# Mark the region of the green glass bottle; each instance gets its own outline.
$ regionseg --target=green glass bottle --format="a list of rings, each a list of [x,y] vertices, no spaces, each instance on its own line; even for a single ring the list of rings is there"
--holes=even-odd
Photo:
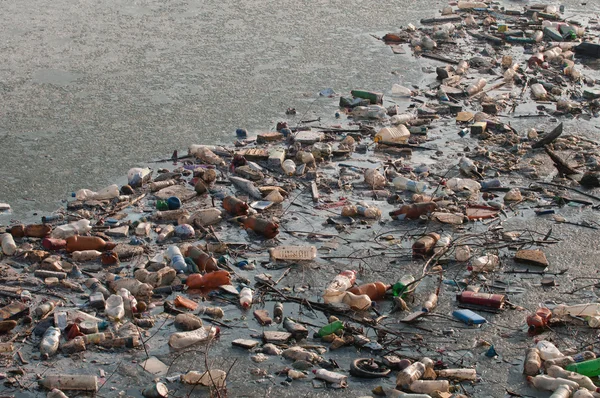
[[[167,202],[164,200],[157,200],[156,202],[156,206],[157,210],[162,211],[169,210],[169,208]]]
[[[372,104],[381,104],[383,101],[383,93],[374,92],[363,90],[351,90],[351,94],[356,98],[360,98],[369,100]]]
[[[321,337],[329,335],[336,332],[337,331],[343,329],[343,324],[342,322],[338,320],[331,323],[321,328],[317,333],[319,337]]]
[[[566,370],[575,372],[582,375],[589,377],[594,377],[600,375],[600,358],[596,358],[591,360],[570,364],[566,366]]]
[[[400,296],[405,297],[406,293],[405,292],[407,288],[408,285],[412,283],[416,279],[410,275],[406,275],[401,278],[401,280],[392,286],[392,290],[393,294],[394,297]]]

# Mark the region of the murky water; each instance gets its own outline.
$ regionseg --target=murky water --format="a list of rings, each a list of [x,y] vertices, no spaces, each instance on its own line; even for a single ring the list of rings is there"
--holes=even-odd
[[[421,69],[421,61],[396,55],[369,35],[396,30],[401,25],[416,21],[442,6],[443,1],[429,1],[427,10],[414,0],[371,2],[352,0],[290,1],[206,1],[200,2],[148,0],[137,1],[103,0],[91,3],[59,1],[5,3],[0,18],[0,49],[3,59],[0,75],[0,173],[0,202],[9,202],[13,208],[13,218],[31,215],[33,211],[54,211],[71,191],[84,187],[99,189],[125,174],[129,168],[159,157],[169,157],[174,149],[184,149],[191,143],[232,142],[236,128],[243,127],[256,132],[272,129],[277,121],[286,119],[285,110],[293,106],[299,111],[296,120],[324,115],[317,92],[329,86],[341,94],[358,87],[389,92],[394,82],[415,83]],[[330,106],[325,112],[332,116],[336,108]]]

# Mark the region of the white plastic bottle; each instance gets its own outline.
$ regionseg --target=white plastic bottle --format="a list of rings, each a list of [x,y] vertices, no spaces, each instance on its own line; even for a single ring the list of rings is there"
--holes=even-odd
[[[558,386],[564,385],[568,386],[572,390],[577,390],[579,387],[578,383],[570,380],[559,378],[555,378],[545,375],[538,375],[534,377],[528,376],[527,378],[533,385],[536,389],[550,391],[554,391],[560,387]]]
[[[241,306],[245,309],[249,308],[252,306],[253,296],[253,292],[250,288],[246,287],[244,287],[241,291],[239,301]]]
[[[471,96],[483,90],[483,89],[487,83],[486,79],[482,78],[480,78],[472,84],[467,88],[467,92],[469,96]]]
[[[56,353],[58,349],[60,340],[61,333],[59,329],[55,327],[49,327],[44,334],[40,344],[40,352],[43,359],[47,359]]]
[[[481,189],[481,185],[476,181],[471,179],[451,178],[446,183],[446,187],[450,189],[455,192],[468,191],[473,192],[477,192]]]
[[[486,255],[474,258],[471,262],[471,266],[474,272],[492,272],[498,267],[499,263],[499,256],[492,254]]]
[[[282,163],[281,167],[285,175],[292,176],[295,174],[296,170],[296,166],[293,160],[289,159],[287,159]]]
[[[443,369],[436,372],[438,377],[442,377],[454,380],[461,381],[475,381],[477,377],[475,369],[465,368],[460,368],[458,369]]]
[[[326,370],[327,369],[319,369],[317,370],[313,370],[314,375],[318,379],[324,380],[334,385],[334,387],[343,388],[347,386],[347,376],[342,374]]]
[[[390,118],[390,123],[393,125],[405,125],[409,123],[416,118],[414,114],[403,113],[405,114],[399,114],[395,115]]]
[[[88,189],[81,189],[77,191],[75,195],[76,199],[81,201],[90,200],[107,200],[112,199],[119,196],[119,187],[115,184],[113,184],[104,188],[97,192],[92,191]]]
[[[116,321],[122,320],[125,314],[123,298],[119,295],[113,294],[106,301],[106,307],[105,311],[109,319]]]
[[[90,220],[86,219],[82,219],[75,222],[63,225],[57,226],[51,233],[51,237],[59,239],[65,239],[72,236],[85,234],[85,233],[89,232],[92,228],[90,224]]]
[[[556,346],[552,343],[546,340],[540,340],[536,346],[540,353],[540,358],[545,361],[545,360],[558,358],[564,356]]]
[[[165,258],[170,262],[170,266],[178,272],[188,272],[188,266],[185,262],[185,260],[180,250],[177,246],[171,245],[167,250],[165,254]]]
[[[280,246],[273,248],[269,249],[269,255],[272,260],[286,260],[305,261],[309,261],[315,259],[317,252],[316,247],[311,245],[312,246]]]
[[[545,100],[547,96],[547,92],[543,85],[540,84],[540,83],[536,83],[531,85],[531,87],[532,97],[536,100]]]
[[[403,176],[399,176],[394,178],[392,182],[396,188],[396,189],[401,190],[408,190],[413,192],[420,193],[424,192],[427,188],[427,186],[424,182],[411,180]]]
[[[76,251],[71,254],[73,260],[77,262],[82,262],[94,260],[98,258],[102,255],[102,253],[96,250],[85,250],[83,251]]]
[[[372,302],[369,296],[365,294],[359,295],[349,292],[345,292],[342,302],[347,305],[351,307],[351,309],[357,311],[361,311],[366,310],[370,308],[372,304]]]
[[[553,393],[550,397],[551,398],[567,398],[571,397],[571,393],[575,390],[571,387],[566,385],[560,385]]]
[[[212,340],[218,333],[219,329],[213,326],[209,327],[201,327],[195,330],[184,332],[177,332],[172,334],[169,339],[169,345],[174,348],[177,349],[185,348],[192,345],[200,342]]]
[[[447,392],[449,391],[450,385],[448,380],[414,380],[409,386],[410,390],[416,393],[420,393],[429,394],[435,392],[433,391]]]
[[[396,383],[397,387],[402,388],[403,386],[412,384],[415,381],[421,378],[425,372],[426,368],[422,362],[416,362],[399,372],[396,379]]]
[[[17,247],[12,235],[9,233],[4,233],[1,237],[1,245],[2,251],[5,255],[10,256],[12,256],[16,251]]]
[[[566,370],[556,365],[553,365],[547,368],[546,367],[546,372],[549,376],[557,378],[561,378],[573,381],[578,383],[579,387],[585,388],[592,391],[596,391],[596,387],[592,380],[588,377],[578,373]]]
[[[399,97],[411,97],[412,93],[410,89],[399,84],[393,84],[392,89],[392,96]]]

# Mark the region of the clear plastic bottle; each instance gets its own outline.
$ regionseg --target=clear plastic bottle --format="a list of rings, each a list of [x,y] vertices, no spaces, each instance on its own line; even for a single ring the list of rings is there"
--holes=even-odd
[[[438,377],[442,377],[458,381],[475,381],[477,378],[476,370],[469,368],[462,368],[458,369],[444,369],[436,371]]]
[[[570,371],[564,369],[558,366],[554,365],[546,368],[546,372],[549,376],[557,378],[561,378],[573,381],[578,383],[579,387],[582,387],[592,391],[596,391],[596,386],[589,377]]]
[[[541,340],[536,344],[536,348],[539,350],[541,359],[545,361],[545,360],[557,358],[564,356],[556,346],[552,343],[546,340]]]
[[[544,86],[539,83],[536,83],[531,85],[531,89],[532,95],[535,100],[545,100],[547,97],[547,92],[544,87]]]
[[[475,272],[493,272],[499,265],[499,256],[492,254],[482,256],[472,259],[471,264],[472,270]]]
[[[285,175],[292,176],[295,174],[296,170],[296,166],[293,160],[289,159],[287,159],[282,163],[281,167]]]
[[[318,369],[313,371],[315,378],[327,381],[328,382],[339,388],[347,387],[347,376],[342,374],[326,370],[327,369]]]
[[[403,388],[403,387],[411,384],[415,381],[421,378],[425,372],[426,368],[422,362],[415,362],[398,373],[396,380],[396,384],[398,388]]]
[[[446,187],[456,192],[460,192],[466,190],[472,192],[478,192],[481,188],[481,184],[476,181],[471,179],[451,178],[446,183]]]
[[[462,157],[459,161],[458,165],[461,171],[467,175],[469,175],[474,172],[477,171],[477,167],[474,162],[474,161],[466,157]]]
[[[393,84],[392,89],[392,96],[397,97],[411,97],[412,93],[410,89],[401,85],[397,84]]]
[[[240,292],[239,301],[241,306],[245,309],[249,308],[252,306],[253,298],[253,291],[249,288],[248,287],[244,287]]]
[[[286,260],[307,261],[315,259],[317,251],[316,247],[311,245],[312,246],[280,246],[273,248],[269,249],[270,258],[273,260]]]
[[[76,251],[72,253],[71,254],[73,261],[80,262],[82,262],[94,260],[98,258],[102,255],[102,252],[95,250],[86,250],[82,251]]]
[[[338,274],[334,279],[327,287],[323,295],[324,302],[327,304],[332,303],[338,303],[342,302],[346,291],[353,285],[356,280],[356,271],[352,270],[346,270]]]
[[[123,319],[125,312],[123,299],[120,295],[112,294],[106,301],[106,307],[105,311],[109,319],[116,321]]]
[[[408,190],[413,192],[420,193],[424,192],[427,188],[426,183],[419,181],[415,181],[410,179],[403,176],[399,176],[394,178],[392,182],[396,189],[401,190]]]
[[[415,116],[412,114],[405,113],[403,114],[399,114],[395,115],[390,118],[390,123],[393,125],[405,125],[409,123],[415,119]]]
[[[188,271],[188,267],[182,254],[180,250],[177,246],[171,245],[167,250],[165,254],[165,258],[170,262],[170,266],[174,269],[179,273],[182,272],[184,273]]]
[[[55,327],[49,327],[44,334],[40,344],[40,352],[43,359],[47,359],[52,356],[57,352],[59,345],[61,333],[59,329]]]
[[[365,182],[374,189],[378,189],[383,188],[386,184],[386,180],[384,176],[376,169],[367,169],[364,173]]]
[[[0,237],[1,241],[1,245],[2,251],[5,255],[10,256],[12,256],[16,251],[17,247],[15,242],[11,234],[9,233],[5,233]]]
[[[415,380],[409,385],[409,389],[413,392],[418,393],[429,394],[435,392],[433,391],[447,392],[449,391],[450,385],[448,380]]]
[[[527,377],[528,381],[532,383],[534,387],[540,390],[553,391],[557,390],[561,386],[563,385],[568,387],[572,390],[577,390],[580,386],[575,382],[570,380],[559,378],[555,378],[545,375],[538,375],[534,377],[529,376]]]
[[[209,327],[201,327],[197,329],[192,331],[182,332],[177,332],[172,334],[169,339],[169,345],[176,349],[180,349],[188,347],[192,345],[200,342],[212,340],[218,333],[219,329],[213,326]]]
[[[81,201],[90,200],[107,200],[115,198],[119,196],[120,194],[118,186],[115,184],[113,184],[96,192],[86,189],[81,189],[75,193],[76,199]]]
[[[469,96],[471,96],[483,90],[483,89],[487,83],[486,79],[482,78],[480,78],[472,84],[467,88],[467,92]]]
[[[383,106],[377,105],[371,105],[367,106],[358,106],[352,109],[352,116],[355,118],[361,118],[370,119],[383,120],[387,118],[387,110]]]
[[[88,232],[92,229],[91,225],[90,220],[86,219],[82,219],[75,222],[59,226],[53,229],[51,233],[51,238],[60,239],[65,239],[72,236],[84,234]]]

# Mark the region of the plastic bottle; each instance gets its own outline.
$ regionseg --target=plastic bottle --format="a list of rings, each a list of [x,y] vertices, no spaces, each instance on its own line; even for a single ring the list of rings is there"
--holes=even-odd
[[[412,245],[413,256],[422,257],[432,253],[434,248],[436,244],[440,238],[440,235],[434,232],[433,232],[421,237],[416,241]]]
[[[560,304],[556,306],[553,310],[553,314],[557,316],[564,316],[569,315],[574,316],[587,317],[596,316],[600,315],[600,303],[585,303],[583,304],[569,305]]]
[[[188,267],[182,254],[180,250],[177,246],[171,245],[173,246],[169,246],[165,254],[165,258],[169,261],[171,267],[179,273],[184,273],[188,271]]]
[[[364,176],[366,184],[370,186],[374,189],[378,189],[383,188],[386,184],[386,180],[384,176],[376,169],[368,169],[364,171]]]
[[[76,251],[71,254],[73,261],[80,262],[82,262],[94,260],[98,258],[102,255],[102,252],[100,252],[96,250],[86,250],[82,251]]]
[[[282,163],[281,167],[285,175],[292,176],[295,174],[296,170],[296,166],[293,160],[289,159],[287,159]]]
[[[2,251],[5,255],[10,256],[14,255],[16,251],[17,247],[12,235],[9,233],[5,233],[0,237],[1,241],[1,245]]]
[[[424,36],[421,41],[421,46],[423,49],[431,51],[437,47],[437,43],[432,39],[428,36]]]
[[[190,246],[186,253],[186,257],[191,258],[198,267],[201,272],[210,272],[218,270],[217,260],[213,257],[199,248],[194,246]]]
[[[424,203],[419,203],[407,205],[403,205],[400,209],[395,210],[389,213],[390,217],[393,219],[417,219],[424,215],[428,214],[432,212],[437,208],[437,204],[433,202],[422,202]]]
[[[476,370],[468,368],[462,368],[458,369],[444,369],[436,371],[438,377],[442,377],[458,381],[475,381],[477,378]]]
[[[216,208],[210,208],[206,209],[202,209],[194,212],[186,218],[182,218],[183,223],[204,227],[215,224],[219,223],[222,219],[222,211]]]
[[[338,303],[342,302],[344,294],[356,281],[356,271],[352,270],[345,270],[336,276],[333,281],[329,284],[325,290],[323,297],[325,304],[334,303]]]
[[[544,86],[539,83],[536,83],[531,85],[532,97],[536,100],[545,100],[547,96],[547,92],[544,87]]]
[[[425,312],[431,312],[437,305],[438,299],[438,295],[435,293],[431,293],[428,297],[426,301],[424,303],[422,307],[422,311]]]
[[[600,358],[595,358],[597,359],[593,359],[577,363],[573,363],[566,366],[566,370],[578,373],[585,376],[590,377],[595,377],[600,375]]]
[[[446,183],[446,187],[456,192],[460,192],[466,190],[472,192],[477,192],[481,189],[481,185],[478,182],[471,179],[451,178]]]
[[[107,200],[115,198],[119,196],[120,194],[118,186],[115,184],[113,184],[96,192],[86,189],[82,189],[76,192],[75,195],[76,199],[81,201],[90,200]]]
[[[37,318],[41,318],[43,317],[52,311],[56,306],[56,305],[53,301],[49,301],[45,303],[40,305],[34,310],[34,314]]]
[[[142,184],[150,179],[152,173],[151,169],[146,167],[147,168],[131,168],[128,172],[127,176],[128,180],[128,184],[133,188],[136,188],[142,186]]]
[[[177,180],[173,179],[168,180],[152,182],[150,185],[151,192],[155,192],[160,190],[177,184]]]
[[[386,293],[390,286],[382,282],[375,282],[353,287],[347,290],[356,295],[366,295],[372,300],[379,300],[383,299]]]
[[[564,356],[556,346],[552,343],[546,340],[540,340],[536,345],[536,347],[539,351],[541,359],[545,361],[546,360],[562,357]]]
[[[390,123],[393,125],[405,125],[416,119],[415,115],[411,114],[405,114],[407,113],[403,114],[399,114],[395,115],[390,118]]]
[[[278,234],[279,230],[278,231],[279,226],[277,223],[268,221],[260,218],[254,217],[246,217],[241,220],[245,229],[250,229],[268,239],[273,239]]]
[[[59,329],[55,327],[49,327],[44,334],[40,344],[40,352],[43,360],[47,359],[52,356],[57,352],[59,345],[61,333]]]
[[[395,127],[384,127],[376,134],[374,138],[374,142],[379,143],[391,142],[394,143],[406,143],[410,137],[410,133],[406,126],[400,124]]]
[[[370,119],[383,120],[387,118],[387,110],[383,106],[377,105],[371,105],[367,106],[358,106],[353,109],[351,113],[354,118],[361,118]]]
[[[317,333],[318,337],[323,337],[334,333],[344,328],[344,326],[343,322],[337,320],[321,328]]]
[[[477,257],[471,260],[471,267],[474,272],[493,272],[499,265],[499,257],[493,254],[489,254],[483,256]]]
[[[458,75],[464,75],[468,72],[469,66],[468,62],[465,60],[460,60],[455,69],[455,73]]]
[[[392,96],[397,97],[407,97],[407,98],[412,96],[412,93],[410,89],[401,85],[397,84],[393,84],[391,92],[392,92]]]
[[[564,385],[569,387],[573,390],[577,390],[580,386],[575,382],[570,380],[559,378],[555,378],[545,375],[538,375],[534,377],[530,376],[526,377],[528,381],[532,383],[534,387],[540,390],[554,391],[560,387],[558,386]]]
[[[53,388],[46,396],[46,398],[69,398],[65,393],[60,390],[56,388]]]
[[[487,82],[484,78],[480,78],[472,84],[467,88],[467,92],[469,96],[471,96],[483,90],[483,89],[487,83]]]
[[[244,287],[240,292],[239,301],[242,308],[247,309],[251,307],[252,306],[253,296],[253,292],[250,288],[246,287]]]
[[[447,392],[449,391],[450,385],[448,380],[416,380],[409,384],[409,390],[410,390],[416,393],[420,393],[429,394],[435,392],[433,391]]]
[[[546,372],[549,376],[557,378],[562,378],[570,380],[578,383],[579,387],[582,387],[592,391],[596,391],[596,386],[589,377],[570,371],[566,370],[555,365],[546,368]]]
[[[74,391],[85,391],[96,392],[98,389],[98,384],[96,376],[82,375],[50,375],[37,381],[39,385],[49,390],[56,389],[67,391],[73,390]]]
[[[459,161],[458,165],[460,169],[463,173],[467,175],[471,175],[472,173],[477,171],[477,167],[474,162],[470,159],[466,157],[462,157]]]
[[[416,279],[411,275],[406,275],[402,277],[400,281],[393,285],[392,288],[393,296],[397,297],[398,296],[403,296],[406,292],[407,289],[412,290],[414,287],[413,283]]]
[[[316,247],[311,245],[312,246],[280,246],[273,248],[269,248],[269,253],[271,260],[284,260],[307,261],[314,260],[316,257],[317,251]]]
[[[347,385],[347,376],[334,372],[329,371],[325,369],[319,369],[313,370],[314,376],[318,379],[324,380],[328,382],[333,384],[337,388],[345,388]]]
[[[111,250],[117,245],[112,242],[108,242],[101,238],[96,236],[84,236],[74,235],[76,236],[71,236],[66,239],[66,252],[71,253],[77,251],[92,250],[96,250],[100,251]]]
[[[186,285],[191,289],[197,289],[206,288],[208,289],[217,288],[221,286],[230,284],[230,276],[229,272],[222,270],[206,273],[205,275],[197,274],[192,274],[188,277],[186,281]]]
[[[398,373],[396,380],[396,384],[397,388],[403,388],[408,385],[421,378],[425,372],[426,368],[422,362],[416,362],[414,363]]]
[[[227,376],[227,372],[217,369],[212,369],[203,373],[195,371],[190,371],[185,374],[180,376],[180,379],[183,383],[195,385],[201,385],[209,387],[215,387],[219,389],[223,388],[225,385]]]
[[[546,360],[543,365],[547,368],[554,365],[558,366],[562,368],[566,368],[570,364],[582,362],[594,359],[597,357],[593,352],[589,351],[585,351],[571,356],[565,356],[557,358],[551,359]]]
[[[394,178],[392,182],[396,188],[396,189],[401,190],[408,190],[413,192],[420,193],[424,192],[427,188],[427,186],[424,182],[411,180],[403,176],[399,176]]]
[[[157,238],[157,243],[161,243],[165,241],[174,235],[175,231],[175,227],[172,225],[167,225],[163,227],[162,228]]]
[[[106,301],[106,307],[105,311],[109,319],[116,321],[122,320],[125,314],[124,304],[123,299],[120,295],[112,294]]]
[[[222,205],[225,210],[229,213],[235,216],[247,215],[248,213],[249,207],[247,203],[233,196],[228,196],[223,199]]]
[[[574,389],[569,386],[565,385],[560,385],[553,393],[550,397],[551,398],[567,398],[571,397],[571,395]]]
[[[465,262],[469,260],[471,256],[471,250],[469,246],[465,245],[461,245],[456,247],[455,252],[455,257],[456,261],[461,262]]]
[[[110,295],[109,291],[100,283],[98,279],[94,278],[88,278],[84,283],[88,288],[94,292],[101,292],[105,299],[109,297]]]
[[[372,302],[369,296],[365,294],[358,295],[351,292],[347,291],[344,295],[342,302],[350,307],[353,311],[361,311],[366,310],[372,306]]]
[[[219,330],[217,327],[210,326],[212,327],[202,327],[192,331],[182,332],[177,332],[172,334],[169,339],[169,345],[176,349],[180,349],[185,348],[197,343],[201,342],[210,341],[218,334]]]

